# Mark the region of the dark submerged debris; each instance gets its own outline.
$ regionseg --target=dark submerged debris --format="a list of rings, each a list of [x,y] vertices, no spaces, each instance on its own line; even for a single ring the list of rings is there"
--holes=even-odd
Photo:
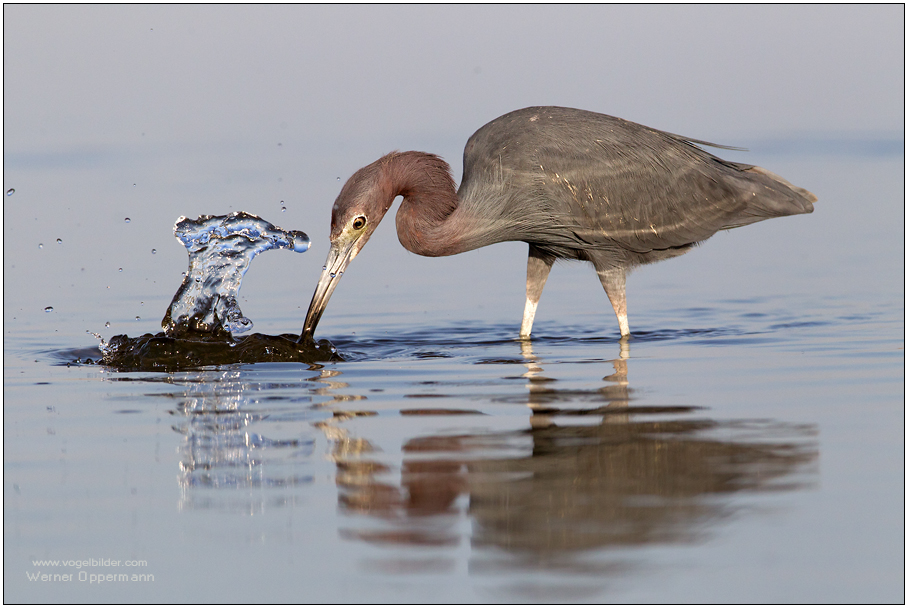
[[[115,335],[102,349],[104,356],[100,363],[121,371],[174,371],[208,366],[268,362],[296,362],[308,364],[343,360],[328,340],[297,342],[298,338],[296,334],[269,335],[256,333],[240,338],[217,336],[171,337],[162,332],[132,338],[126,335]]]

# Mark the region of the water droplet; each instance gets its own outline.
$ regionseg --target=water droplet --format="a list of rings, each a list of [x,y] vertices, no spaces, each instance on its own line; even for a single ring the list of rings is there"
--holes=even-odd
[[[286,207],[282,207],[281,210],[282,212],[286,212],[287,208]]]
[[[39,243],[38,247],[40,248],[38,249],[43,249],[43,243]]]
[[[44,311],[49,313],[54,311],[54,309],[52,306],[48,306],[46,307],[45,307]]]
[[[136,187],[136,183],[135,184],[134,182],[133,187]]]
[[[336,273],[330,273],[330,276],[331,278],[335,278],[337,276]]]
[[[340,181],[341,178],[338,176],[336,179],[336,181]]]
[[[137,315],[135,318],[137,321],[140,320],[140,317]]]
[[[109,321],[105,323],[105,327],[109,328],[111,324],[110,323]]]
[[[140,305],[144,305],[144,301],[140,301]]]
[[[7,196],[11,196],[15,193],[15,189],[11,188],[7,190],[6,194]]]
[[[124,270],[121,268],[119,268],[118,271],[121,272]]]
[[[129,217],[126,217],[124,221],[126,222],[124,223],[130,223],[130,221],[131,221]]]
[[[284,204],[284,200],[281,200],[280,203],[282,205]]]
[[[56,240],[57,244],[62,244],[63,240],[59,238]]]
[[[156,249],[152,249],[151,252],[153,255],[156,254]]]
[[[327,270],[327,266],[323,266],[322,270],[324,271]]]

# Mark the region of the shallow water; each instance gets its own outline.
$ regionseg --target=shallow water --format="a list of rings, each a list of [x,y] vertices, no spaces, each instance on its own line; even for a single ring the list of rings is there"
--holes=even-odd
[[[68,362],[100,355],[86,330],[102,334],[155,332],[186,261],[170,230],[174,217],[255,208],[253,190],[192,195],[177,184],[131,185],[147,159],[128,164],[121,183],[103,179],[108,166],[78,171],[10,163],[4,212],[4,576],[7,602],[278,602],[900,602],[904,600],[904,158],[818,154],[749,158],[819,195],[814,215],[770,221],[721,234],[682,258],[638,270],[627,283],[633,340],[622,346],[613,314],[592,270],[576,263],[556,266],[543,295],[531,345],[515,340],[523,304],[525,244],[507,244],[439,260],[409,255],[397,244],[391,221],[382,226],[345,275],[316,333],[332,341],[346,360],[318,365],[278,363],[222,366],[179,372],[124,372]],[[266,334],[298,332],[327,247],[327,218],[338,183],[312,175],[313,200],[291,205],[279,223],[305,229],[317,250],[302,256],[261,256],[243,282],[242,311]],[[146,582],[79,581],[80,575],[153,575]],[[120,565],[42,565],[37,560],[118,560]],[[82,213],[96,198],[111,203],[89,221]],[[29,580],[37,572],[73,576],[72,582]],[[83,191],[78,182],[110,185]],[[159,198],[171,186],[180,196]]]

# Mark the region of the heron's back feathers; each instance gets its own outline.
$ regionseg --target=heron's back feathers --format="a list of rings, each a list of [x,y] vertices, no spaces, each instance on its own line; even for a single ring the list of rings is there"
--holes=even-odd
[[[509,218],[502,224],[516,229],[505,238],[502,231],[493,236],[498,240],[523,240],[535,244],[562,247],[575,240],[577,250],[618,248],[644,256],[650,252],[688,247],[724,229],[747,225],[764,219],[812,212],[815,195],[760,167],[723,160],[702,149],[699,145],[714,145],[650,128],[618,118],[570,108],[540,107],[515,111],[485,125],[471,137],[464,152],[464,179],[460,187],[461,203],[473,207],[475,214],[488,220]]]

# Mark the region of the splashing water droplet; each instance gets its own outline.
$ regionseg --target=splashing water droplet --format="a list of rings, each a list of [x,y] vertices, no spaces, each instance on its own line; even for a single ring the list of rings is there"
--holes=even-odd
[[[156,254],[157,250],[156,252],[156,249],[152,249],[151,252],[153,255]]]
[[[93,332],[89,330],[86,330],[86,334],[87,333],[93,336],[100,341],[99,347],[102,353],[106,354],[108,350],[108,344],[99,333]],[[89,361],[91,360],[86,360]]]
[[[224,216],[201,216],[196,220],[180,217],[174,227],[174,234],[187,248],[190,258],[190,267],[162,322],[166,334],[176,337],[186,332],[219,333],[227,332],[233,334],[249,331],[254,324],[243,315],[237,302],[237,295],[244,275],[253,257],[262,252],[274,249],[289,249],[299,253],[309,249],[310,240],[303,232],[283,230],[256,216],[240,211]]]
[[[47,306],[44,310],[46,313],[53,312],[54,310],[55,309],[51,306]]]
[[[59,239],[56,239],[57,244],[61,244],[63,243],[62,239],[58,238]]]
[[[11,188],[7,190],[6,194],[7,196],[11,196],[15,193],[15,189]]]
[[[126,217],[124,221],[126,222],[124,223],[130,223],[130,221],[131,221],[129,217]]]

